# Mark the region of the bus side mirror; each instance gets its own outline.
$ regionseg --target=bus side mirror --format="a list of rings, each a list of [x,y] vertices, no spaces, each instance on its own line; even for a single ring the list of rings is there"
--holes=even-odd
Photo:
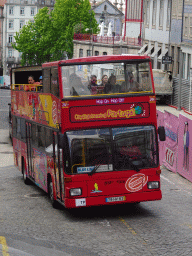
[[[64,134],[59,134],[58,139],[58,144],[59,148],[64,149],[65,147],[65,139]]]
[[[164,126],[159,126],[158,128],[158,132],[160,141],[165,141],[166,139],[165,130]]]

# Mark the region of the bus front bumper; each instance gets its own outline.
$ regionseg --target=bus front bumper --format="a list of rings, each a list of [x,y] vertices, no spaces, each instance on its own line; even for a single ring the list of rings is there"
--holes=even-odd
[[[74,198],[76,199],[70,198],[65,198],[65,203],[64,203],[66,208],[72,208],[87,207],[91,206],[108,205],[122,204],[127,203],[131,203],[147,201],[161,200],[162,196],[161,190],[157,190],[156,191],[137,193],[126,194],[122,195],[106,196],[99,196],[99,195],[96,197],[78,198]]]

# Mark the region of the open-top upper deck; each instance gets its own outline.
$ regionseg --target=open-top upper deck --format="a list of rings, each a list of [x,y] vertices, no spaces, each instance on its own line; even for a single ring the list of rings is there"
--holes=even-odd
[[[54,127],[65,127],[65,129],[81,129],[87,124],[94,127],[102,120],[101,126],[114,125],[118,123],[122,125],[123,122],[132,122],[127,120],[134,119],[134,122],[139,124],[139,121],[147,123],[152,120],[156,120],[156,105],[150,103],[155,103],[154,88],[150,58],[147,56],[128,55],[124,56],[100,56],[58,61],[44,64],[40,66],[13,68],[11,76],[12,82],[12,96],[13,110],[14,114],[19,115],[37,122]],[[32,74],[36,81],[41,74],[43,78],[43,86],[38,84],[32,85],[27,85],[27,77]]]

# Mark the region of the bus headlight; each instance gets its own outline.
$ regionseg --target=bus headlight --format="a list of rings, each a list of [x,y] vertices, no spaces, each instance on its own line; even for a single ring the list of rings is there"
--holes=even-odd
[[[148,189],[157,189],[161,186],[160,185],[159,181],[152,181],[147,183]]]
[[[81,188],[72,188],[74,189],[70,189],[70,195],[73,196],[78,196],[82,194],[82,192]]]

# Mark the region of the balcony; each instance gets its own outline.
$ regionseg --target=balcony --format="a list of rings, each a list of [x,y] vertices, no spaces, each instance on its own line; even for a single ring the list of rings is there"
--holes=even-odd
[[[142,44],[142,39],[140,38],[132,38],[128,37],[114,36],[109,37],[107,36],[102,36],[86,34],[74,34],[74,40],[91,42],[103,44],[108,44],[117,45],[119,44],[126,45],[141,46]]]
[[[14,57],[7,57],[7,63],[15,63],[16,58]]]
[[[10,42],[6,43],[7,48],[8,47],[12,47],[12,43],[8,43]]]

